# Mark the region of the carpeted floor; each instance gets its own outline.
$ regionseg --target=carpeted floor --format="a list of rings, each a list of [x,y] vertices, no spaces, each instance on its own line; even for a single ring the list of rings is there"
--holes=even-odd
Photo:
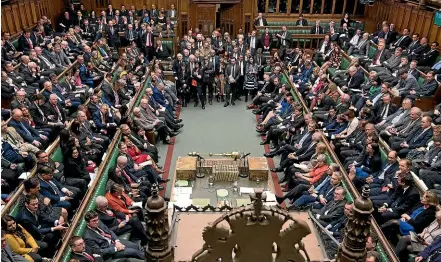
[[[223,103],[214,102],[211,106],[207,104],[206,109],[202,110],[200,106],[196,108],[191,104],[185,108],[181,108],[180,116],[183,120],[184,126],[181,133],[176,137],[174,146],[167,146],[160,143],[157,144],[161,156],[160,163],[169,171],[168,178],[172,179],[174,169],[177,157],[182,156],[186,156],[188,152],[213,153],[219,153],[235,151],[240,151],[252,154],[250,156],[261,156],[265,151],[264,147],[258,144],[262,141],[260,135],[255,131],[256,119],[255,115],[245,108],[246,104],[244,101],[237,101],[235,106],[223,107]],[[170,195],[170,182],[167,186],[166,196]],[[274,163],[279,164],[279,159],[274,157]],[[165,163],[166,160],[170,161],[170,167]]]

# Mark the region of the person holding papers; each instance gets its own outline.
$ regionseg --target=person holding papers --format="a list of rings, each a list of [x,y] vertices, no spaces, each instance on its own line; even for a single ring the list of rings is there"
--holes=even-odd
[[[140,221],[144,221],[144,215],[142,210],[140,207],[134,206],[134,202],[129,196],[125,194],[123,185],[118,184],[113,184],[110,189],[105,195],[106,200],[107,198],[109,208],[116,212],[122,213],[130,217],[137,216]]]

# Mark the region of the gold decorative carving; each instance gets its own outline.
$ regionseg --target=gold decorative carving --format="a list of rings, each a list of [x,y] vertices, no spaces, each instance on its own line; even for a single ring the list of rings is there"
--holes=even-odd
[[[192,261],[203,262],[209,262],[218,261],[219,257],[224,262],[244,262],[267,261],[284,262],[292,260],[297,262],[306,261],[306,258],[299,252],[302,250],[307,258],[308,256],[301,241],[306,236],[312,232],[306,222],[294,218],[287,212],[277,207],[271,207],[264,205],[263,200],[266,196],[263,193],[263,189],[255,189],[255,194],[251,196],[252,204],[244,207],[238,208],[224,215],[206,227],[203,232],[203,238],[205,242],[202,248],[193,255]],[[282,230],[284,223],[289,223],[288,227]]]

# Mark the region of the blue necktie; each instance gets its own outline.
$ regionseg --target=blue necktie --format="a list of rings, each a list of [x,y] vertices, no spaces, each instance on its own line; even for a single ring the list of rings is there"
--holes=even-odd
[[[29,136],[32,136],[31,132],[26,128],[22,122],[19,122],[22,127],[26,132]]]

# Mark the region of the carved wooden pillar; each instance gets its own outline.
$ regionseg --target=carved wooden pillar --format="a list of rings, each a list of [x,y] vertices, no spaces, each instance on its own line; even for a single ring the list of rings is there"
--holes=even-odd
[[[169,234],[168,212],[167,205],[163,198],[158,193],[158,185],[154,184],[152,188],[152,196],[148,198],[146,205],[146,214],[145,221],[147,230],[146,230],[148,242],[145,254],[146,254],[145,258],[147,262],[173,262],[174,258],[174,254],[173,249],[170,245]]]
[[[373,211],[373,205],[369,197],[370,188],[366,184],[363,188],[361,197],[356,199],[352,210],[345,228],[344,239],[342,244],[340,245],[338,255],[336,261],[343,262],[358,262],[365,261],[366,253],[366,240],[370,234],[371,220],[371,215]]]

